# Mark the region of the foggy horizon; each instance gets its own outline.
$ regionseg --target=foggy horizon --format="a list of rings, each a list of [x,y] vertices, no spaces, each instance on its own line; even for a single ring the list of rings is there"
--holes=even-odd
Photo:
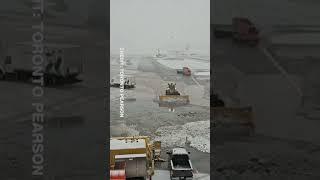
[[[192,48],[190,49],[205,51],[208,55],[210,46],[210,0],[175,0],[177,1],[167,0],[158,1],[154,0],[139,0],[135,1],[121,0],[111,0],[110,24],[110,38],[111,52],[117,53],[120,47],[126,48],[129,51],[146,51],[153,53],[158,48],[165,50],[181,50],[185,48],[187,44]]]

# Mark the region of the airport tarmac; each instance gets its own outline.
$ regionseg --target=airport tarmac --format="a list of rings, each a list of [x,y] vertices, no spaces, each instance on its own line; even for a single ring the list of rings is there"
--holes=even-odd
[[[205,121],[209,123],[210,116],[209,97],[204,94],[209,92],[209,88],[208,84],[202,83],[199,87],[192,78],[177,74],[176,69],[168,67],[160,63],[153,57],[144,55],[136,56],[125,55],[126,59],[131,63],[125,67],[125,74],[134,76],[137,84],[135,89],[125,90],[129,98],[134,97],[135,101],[125,101],[125,118],[119,118],[119,97],[120,95],[119,88],[110,88],[111,112],[111,136],[144,135],[150,136],[152,140],[158,139],[162,132],[159,128],[169,126],[178,128],[176,131],[175,128],[172,132],[177,132],[176,136],[180,136],[180,140],[185,141],[186,137],[194,136],[194,141],[200,140],[200,136],[207,136],[207,140],[201,141],[208,146],[210,145],[209,130],[209,124],[204,125],[203,128],[207,128],[206,134],[196,134],[196,131],[193,131],[188,134],[183,131],[177,130],[188,123],[199,122],[199,129],[202,127],[200,121]],[[192,152],[191,159],[196,170],[203,173],[210,173],[209,151],[201,149],[197,149],[196,144],[193,148],[191,143],[190,145],[177,141],[170,136],[165,136],[161,139],[168,143],[163,142],[163,152],[177,146],[184,146]],[[175,82],[177,90],[183,95],[190,95],[190,104],[185,106],[175,107],[174,112],[170,112],[168,107],[159,107],[157,100],[158,96],[164,93],[168,82]],[[117,56],[111,58],[111,78],[119,75],[119,65]],[[165,165],[160,165],[157,167],[162,169],[167,167],[166,162]],[[165,160],[167,155],[163,153],[163,157]],[[191,87],[195,91],[190,91]]]

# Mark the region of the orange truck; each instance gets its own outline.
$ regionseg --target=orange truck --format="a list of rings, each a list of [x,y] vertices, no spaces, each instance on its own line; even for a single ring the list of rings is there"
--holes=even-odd
[[[257,45],[260,40],[259,33],[259,31],[255,25],[248,18],[238,17],[234,17],[232,20],[232,25],[222,25],[214,24],[213,26],[214,32],[214,36],[217,38],[232,37],[235,42],[244,42],[248,43],[252,45]]]
[[[178,74],[182,74],[186,76],[190,76],[191,75],[191,71],[190,68],[186,67],[181,68],[183,69],[178,69],[177,72]]]

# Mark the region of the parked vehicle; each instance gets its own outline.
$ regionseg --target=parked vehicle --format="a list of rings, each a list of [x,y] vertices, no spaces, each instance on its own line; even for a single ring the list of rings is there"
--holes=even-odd
[[[190,68],[186,67],[181,68],[183,69],[178,69],[177,72],[178,74],[182,74],[186,76],[190,76],[191,75],[191,71]]]
[[[185,150],[187,149],[181,148],[174,148],[170,151],[166,153],[169,155],[169,164],[168,164],[170,171],[170,178],[173,179],[192,179],[193,177],[193,169],[192,164],[190,160],[189,155],[190,153]]]
[[[251,45],[256,45],[259,43],[260,39],[259,35],[259,31],[253,23],[248,19],[246,18],[236,17],[232,19],[232,25],[213,25],[214,33],[215,37],[218,38],[232,37],[235,42],[243,42],[248,43]]]

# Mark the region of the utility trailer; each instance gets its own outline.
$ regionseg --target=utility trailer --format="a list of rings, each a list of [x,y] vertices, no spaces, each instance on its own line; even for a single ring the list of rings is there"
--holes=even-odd
[[[39,55],[43,57],[43,61],[39,65],[35,65],[32,61],[33,56],[34,58],[33,50],[34,50],[32,42],[23,42],[21,43],[17,43],[13,46],[1,46],[0,65],[0,80],[20,81],[25,82],[31,82],[36,79],[43,77],[44,86],[48,86],[77,83],[82,81],[78,76],[83,73],[84,54],[82,54],[83,50],[80,46],[67,44],[60,44],[48,43],[44,44],[43,53]]]
[[[259,31],[257,28],[249,19],[240,17],[236,17],[232,19],[232,23],[231,25],[219,24],[214,24],[213,26],[214,32],[214,36],[217,38],[221,38],[232,37],[232,39],[236,42],[245,42],[250,44],[251,45],[256,45],[259,43],[260,39],[259,35]]]
[[[170,179],[193,179],[193,169],[192,164],[189,158],[189,154],[191,154],[185,150],[187,149],[181,148],[173,148],[172,151],[167,152],[167,153],[169,156],[169,164],[168,164],[170,171]]]

